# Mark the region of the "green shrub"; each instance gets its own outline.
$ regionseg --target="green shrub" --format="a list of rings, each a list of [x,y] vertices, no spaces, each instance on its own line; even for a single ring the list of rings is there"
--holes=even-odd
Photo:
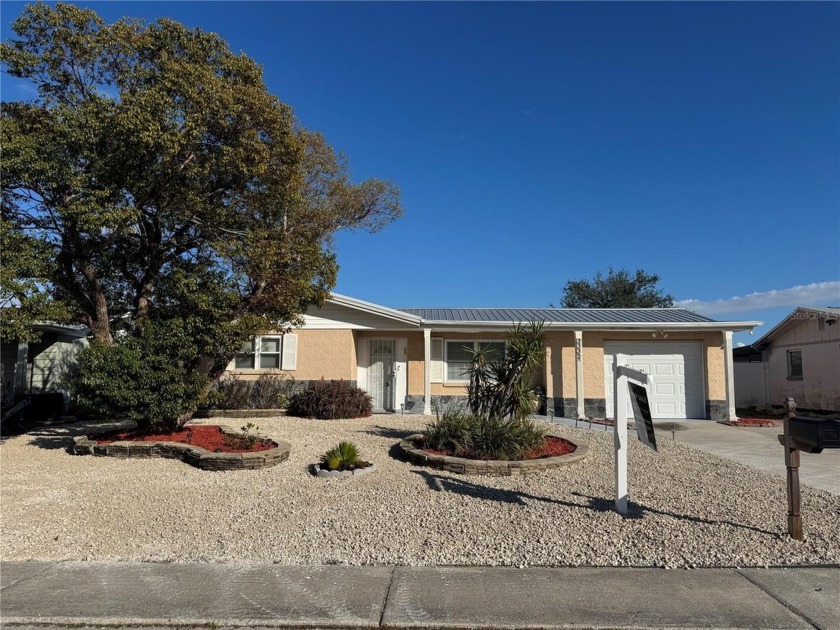
[[[302,417],[324,419],[353,418],[370,416],[372,412],[372,398],[363,390],[342,380],[338,381],[327,381],[323,380],[313,381],[304,389],[293,395],[289,401],[287,412],[289,415]]]
[[[320,463],[323,469],[333,471],[344,471],[367,466],[371,464],[360,460],[358,449],[354,443],[343,441],[320,457]]]
[[[203,402],[203,406],[210,408],[225,409],[272,409],[287,408],[289,401],[289,395],[294,386],[294,381],[280,375],[269,375],[263,374],[256,380],[243,380],[236,378],[229,378],[218,381]]]
[[[540,404],[541,394],[540,387],[533,382],[532,374],[545,357],[543,324],[534,322],[527,326],[516,325],[507,338],[504,355],[500,356],[492,346],[478,346],[472,353],[468,388],[468,410],[448,409],[442,417],[426,426],[424,437],[427,448],[449,452],[455,455],[473,459],[522,459],[528,451],[539,449],[545,444],[546,430],[532,420],[531,416]]]
[[[428,425],[424,431],[425,447],[451,453],[456,456],[477,459],[511,460],[522,459],[527,452],[541,448],[545,442],[546,428],[529,419],[518,419],[477,416],[462,410],[447,410],[444,415]]]
[[[80,353],[75,375],[70,381],[70,388],[78,408],[83,415],[111,420],[124,418],[135,422],[141,432],[168,432],[179,429],[188,418],[184,415],[196,411],[199,400],[208,382],[207,377],[185,367],[191,349],[186,332],[178,321],[144,325],[138,336],[117,337],[112,346],[94,343]]]

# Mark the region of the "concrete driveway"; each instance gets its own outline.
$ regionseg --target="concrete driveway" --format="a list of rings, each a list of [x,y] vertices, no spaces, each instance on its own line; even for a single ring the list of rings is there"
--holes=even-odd
[[[715,421],[655,421],[655,427],[659,427],[657,439],[672,439],[670,425],[674,425],[677,430],[672,433],[675,439],[707,452],[784,477],[786,472],[784,462],[784,451],[776,436],[782,433],[782,428],[736,427],[723,425]],[[800,479],[802,483],[840,495],[840,449],[827,449],[819,454],[801,453]]]

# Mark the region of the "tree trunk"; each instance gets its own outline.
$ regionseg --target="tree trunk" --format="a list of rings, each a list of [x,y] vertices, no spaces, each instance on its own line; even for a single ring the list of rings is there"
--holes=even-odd
[[[88,286],[89,301],[92,307],[89,313],[87,313],[88,325],[92,332],[95,340],[106,345],[113,345],[113,340],[110,330],[109,312],[106,297],[102,286],[96,275],[92,265],[86,263],[81,266],[81,270]]]

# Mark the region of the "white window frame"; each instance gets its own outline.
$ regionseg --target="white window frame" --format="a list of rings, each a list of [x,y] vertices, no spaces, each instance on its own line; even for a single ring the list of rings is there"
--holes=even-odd
[[[250,340],[253,346],[253,352],[249,353],[237,352],[232,362],[232,370],[242,372],[263,372],[294,371],[296,368],[296,358],[293,366],[288,366],[284,365],[285,345],[288,337],[296,336],[292,334],[272,334],[256,336]],[[260,367],[262,351],[261,350],[263,339],[279,339],[279,352],[265,353],[266,355],[278,355],[279,361],[279,367],[265,368]],[[236,359],[240,356],[253,356],[253,367],[241,368],[243,367],[236,367]],[[297,339],[295,342],[295,351],[297,348]]]
[[[786,350],[787,380],[803,380],[804,376],[804,363],[801,348],[796,350]],[[798,366],[799,364],[799,375],[794,375],[791,370],[793,353],[798,353],[799,357]]]
[[[471,339],[443,338],[443,383],[464,384],[469,383],[469,379],[451,379],[449,376],[449,366],[448,349],[449,343],[460,343],[464,345],[472,344],[474,350],[479,344],[501,343],[506,345],[506,340],[502,339]]]

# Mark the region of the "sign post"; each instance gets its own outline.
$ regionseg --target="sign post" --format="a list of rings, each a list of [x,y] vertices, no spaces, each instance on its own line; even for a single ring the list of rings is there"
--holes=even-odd
[[[615,480],[615,508],[621,514],[626,515],[628,495],[627,484],[627,444],[628,440],[627,425],[627,396],[631,394],[634,411],[638,410],[636,421],[637,431],[641,440],[656,449],[655,440],[647,395],[645,388],[629,382],[629,378],[645,385],[652,383],[649,375],[625,365],[626,355],[616,354],[614,358],[614,410]],[[636,386],[638,390],[633,391],[629,388]]]

